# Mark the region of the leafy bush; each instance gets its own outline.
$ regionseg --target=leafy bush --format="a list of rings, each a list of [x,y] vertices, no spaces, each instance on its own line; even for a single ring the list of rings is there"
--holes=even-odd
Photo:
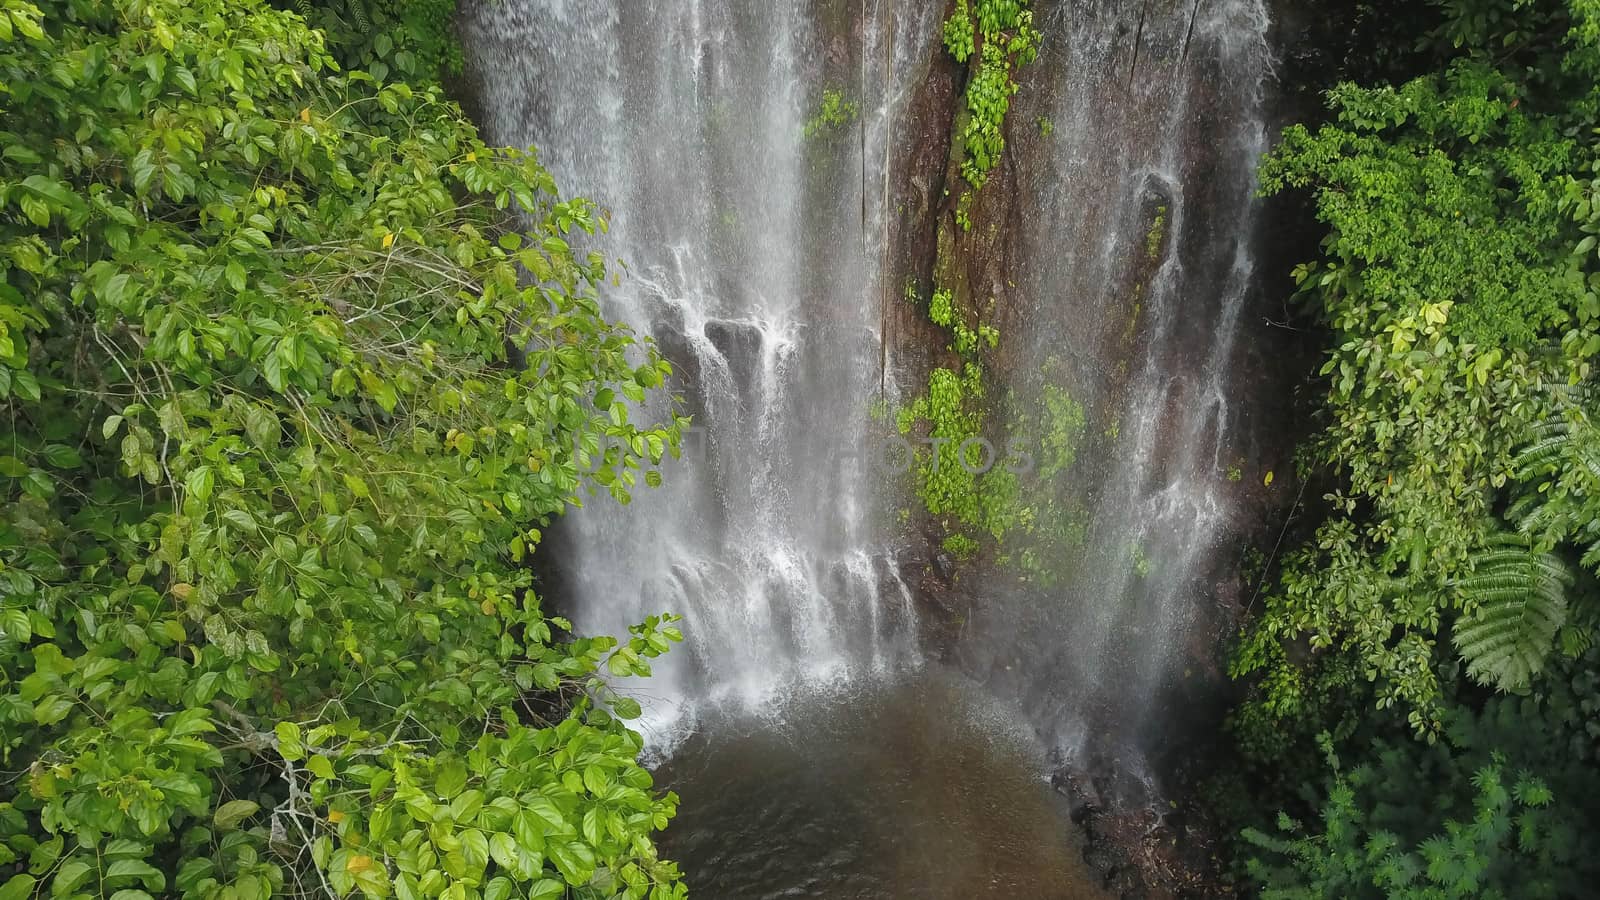
[[[1572,861],[1566,853],[1551,854],[1548,847],[1570,848],[1572,835],[1556,831],[1561,825],[1549,822],[1550,790],[1536,778],[1520,774],[1509,787],[1499,764],[1478,771],[1473,780],[1476,791],[1469,819],[1445,821],[1442,829],[1418,845],[1407,845],[1394,833],[1371,825],[1356,799],[1373,788],[1374,774],[1364,768],[1336,780],[1321,814],[1323,833],[1299,837],[1300,824],[1284,816],[1279,822],[1284,838],[1257,831],[1246,832],[1246,841],[1288,863],[1279,866],[1252,859],[1249,872],[1260,883],[1262,900],[1318,900],[1329,897],[1382,900],[1444,900],[1448,898],[1555,898],[1575,895],[1554,885]]]
[[[545,616],[523,565],[549,519],[586,494],[606,490],[624,502],[641,472],[677,449],[679,423],[634,425],[633,406],[670,371],[656,353],[601,317],[595,296],[605,267],[568,242],[605,226],[587,201],[562,199],[532,153],[488,147],[439,91],[337,72],[318,32],[254,0],[2,0],[0,20],[0,554],[0,752],[14,777],[0,810],[0,896],[239,898],[360,891],[368,897],[678,897],[684,892],[649,838],[675,811],[635,760],[641,740],[621,723],[639,709],[597,676],[638,674],[679,635],[669,618],[650,619],[627,638],[556,639],[566,622]]]
[[[1361,764],[1344,771],[1328,737],[1321,739],[1332,774],[1320,800],[1320,829],[1314,830],[1280,813],[1277,834],[1247,829],[1248,871],[1266,898],[1547,898],[1583,896],[1600,872],[1590,837],[1600,825],[1591,798],[1598,789],[1594,711],[1600,708],[1592,654],[1578,663],[1563,663],[1554,688],[1540,696],[1491,698],[1479,712],[1458,704],[1448,711],[1443,739],[1435,744],[1383,737],[1352,748]]]
[[[301,14],[311,26],[324,31],[329,49],[343,68],[364,70],[380,80],[392,79],[413,82],[433,82],[444,76],[460,75],[463,64],[462,51],[450,28],[457,0],[312,0],[282,0],[285,4]]]
[[[1328,427],[1306,458],[1334,475],[1329,514],[1310,544],[1287,558],[1281,585],[1235,662],[1238,674],[1268,673],[1285,659],[1268,645],[1307,638],[1313,651],[1350,653],[1378,685],[1380,706],[1400,705],[1421,732],[1438,730],[1438,636],[1451,626],[1476,675],[1508,689],[1527,683],[1561,635],[1567,648],[1582,647],[1555,598],[1565,534],[1528,535],[1525,543],[1541,564],[1512,572],[1499,536],[1509,529],[1499,513],[1525,493],[1521,453],[1540,439],[1541,422],[1578,413],[1570,386],[1590,380],[1600,343],[1600,257],[1593,251],[1600,220],[1592,123],[1600,104],[1600,8],[1590,0],[1454,0],[1440,4],[1443,23],[1424,44],[1445,57],[1438,70],[1398,86],[1339,85],[1328,94],[1334,121],[1319,128],[1291,127],[1263,167],[1265,189],[1309,188],[1326,231],[1322,259],[1296,270],[1304,296],[1316,304],[1332,334],[1326,375]],[[1287,716],[1299,706],[1303,680],[1267,675],[1268,702]],[[1522,595],[1543,598],[1533,617],[1506,617]],[[1489,622],[1530,627],[1480,631]]]

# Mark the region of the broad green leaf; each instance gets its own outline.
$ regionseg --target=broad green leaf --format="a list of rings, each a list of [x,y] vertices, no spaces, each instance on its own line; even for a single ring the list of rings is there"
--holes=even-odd
[[[6,636],[13,640],[24,644],[30,641],[33,633],[28,614],[25,610],[17,609],[9,609],[0,614],[0,627]]]
[[[0,886],[0,900],[25,900],[32,895],[34,886],[38,882],[33,875],[23,873],[13,876]]]
[[[553,879],[541,879],[528,887],[527,897],[531,900],[555,900],[566,896],[567,884]]]
[[[127,878],[139,879],[148,887],[154,890],[160,890],[166,885],[165,877],[162,872],[141,859],[120,859],[112,862],[105,870],[104,876],[106,880],[115,880]]]
[[[302,735],[299,726],[291,722],[279,722],[274,729],[278,744],[278,750],[283,759],[290,761],[296,761],[304,757],[304,748],[302,742]]]
[[[231,831],[247,819],[253,816],[259,811],[260,807],[255,801],[243,799],[237,799],[225,803],[218,807],[213,817],[213,823],[220,831]]]
[[[306,769],[319,778],[330,779],[334,777],[334,769],[331,761],[325,756],[318,754],[310,757],[306,763]]]
[[[595,861],[592,849],[586,844],[577,841],[547,843],[546,852],[569,885],[580,887],[587,884],[594,875]]]

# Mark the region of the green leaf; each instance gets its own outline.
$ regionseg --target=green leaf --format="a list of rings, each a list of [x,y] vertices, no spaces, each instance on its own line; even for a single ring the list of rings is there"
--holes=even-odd
[[[71,895],[97,870],[84,860],[75,857],[67,860],[56,871],[51,883],[51,893],[56,896]]]
[[[473,821],[482,808],[485,797],[483,791],[472,789],[461,793],[451,802],[450,809],[452,820],[460,824],[467,824]]]
[[[230,831],[236,828],[240,823],[253,816],[259,811],[260,805],[255,801],[243,799],[237,799],[225,803],[218,807],[213,816],[213,823],[220,831]]]
[[[290,722],[280,722],[275,727],[274,731],[278,741],[278,750],[283,759],[290,761],[296,761],[304,757],[304,752],[301,730],[297,724]]]
[[[611,704],[613,712],[622,719],[631,720],[639,718],[643,713],[639,703],[632,698],[619,696],[612,699]]]
[[[248,436],[257,447],[264,449],[274,447],[279,443],[281,436],[281,428],[278,418],[271,411],[259,406],[250,406],[245,413],[245,423]]]
[[[565,896],[567,891],[567,886],[563,882],[552,879],[542,879],[529,886],[527,896],[531,900],[556,900]]]
[[[187,892],[195,889],[201,880],[212,876],[215,870],[215,864],[208,858],[190,858],[181,865],[174,881],[174,885],[178,890]]]
[[[40,386],[36,378],[32,373],[25,370],[11,372],[12,382],[12,388],[15,394],[25,400],[35,402],[39,401],[42,396]]]
[[[33,875],[25,874],[18,874],[7,880],[4,885],[0,885],[0,900],[25,900],[31,896],[37,880]]]
[[[22,486],[25,491],[33,496],[41,498],[49,498],[55,494],[55,481],[42,470],[33,469],[22,480]]]
[[[507,900],[512,896],[515,885],[508,877],[495,877],[485,886],[482,896],[483,900]]]
[[[488,840],[481,830],[473,828],[468,828],[461,831],[458,836],[461,843],[461,850],[468,867],[469,873],[482,873],[489,860],[489,851]]]
[[[215,476],[210,466],[200,466],[189,473],[185,479],[185,490],[189,499],[202,506],[210,499],[214,486]]]
[[[334,769],[331,761],[325,756],[319,754],[311,757],[307,760],[306,767],[312,774],[320,778],[329,779],[334,778]]]
[[[41,875],[48,871],[60,857],[64,847],[64,840],[62,836],[58,835],[50,840],[42,842],[35,846],[29,855],[29,870],[36,875]]]
[[[215,732],[216,728],[210,720],[210,711],[202,708],[191,708],[179,712],[166,721],[166,726],[170,734],[177,737],[183,737],[195,734]]]
[[[468,774],[466,767],[457,760],[451,760],[441,766],[435,782],[435,790],[440,797],[447,798],[453,798],[463,790],[467,782]]]
[[[1520,535],[1502,535],[1477,554],[1472,575],[1451,582],[1463,597],[1467,610],[1454,627],[1453,638],[1474,680],[1506,691],[1525,688],[1541,670],[1554,648],[1556,635],[1567,619],[1568,602],[1566,594],[1575,581],[1564,561],[1554,554],[1537,553]]]
[[[156,890],[164,888],[166,881],[162,872],[141,859],[119,859],[112,862],[105,872],[105,880],[114,880],[128,878],[135,878],[143,881],[146,886]]]
[[[66,718],[73,708],[73,703],[69,698],[53,694],[43,699],[36,704],[33,710],[33,717],[37,724],[46,726],[55,724]]]
[[[507,869],[512,869],[517,865],[520,853],[515,839],[508,833],[500,832],[491,836],[489,840],[489,854],[496,864]]]
[[[568,828],[566,820],[558,808],[548,798],[541,796],[536,796],[524,802],[524,808],[526,812],[536,817],[542,824],[542,831],[546,834],[554,834],[571,833],[564,830]]]
[[[45,459],[53,466],[64,469],[72,469],[80,467],[84,461],[76,449],[62,444],[51,444],[46,446],[44,453]]]
[[[569,884],[576,887],[585,886],[593,877],[595,866],[595,858],[592,849],[582,842],[572,841],[568,842],[552,842],[547,844],[546,853]]]
[[[30,641],[33,633],[29,617],[26,611],[19,609],[9,609],[0,614],[0,627],[8,638],[24,644]]]
[[[273,390],[282,393],[288,385],[283,368],[283,363],[279,349],[276,348],[265,356],[262,365],[262,373],[268,384]]]

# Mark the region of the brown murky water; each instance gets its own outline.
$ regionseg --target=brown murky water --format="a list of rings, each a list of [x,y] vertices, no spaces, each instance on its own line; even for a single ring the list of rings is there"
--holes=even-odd
[[[960,677],[929,671],[913,683],[865,689],[796,706],[778,722],[712,721],[678,748],[671,761],[659,771],[659,784],[682,795],[680,816],[666,834],[664,851],[688,872],[691,895],[702,900],[775,900],[792,897],[825,900],[932,900],[986,898],[1014,900],[1105,900],[1081,858],[1082,839],[1047,781],[1042,751],[1026,730]]]

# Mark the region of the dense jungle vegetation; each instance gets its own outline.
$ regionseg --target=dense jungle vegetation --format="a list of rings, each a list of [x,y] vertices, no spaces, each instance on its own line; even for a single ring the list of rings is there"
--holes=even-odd
[[[1362,7],[1373,43],[1353,46],[1344,81],[1326,92],[1326,120],[1289,128],[1262,167],[1264,191],[1305,196],[1323,231],[1320,257],[1295,269],[1301,297],[1327,333],[1319,430],[1302,454],[1302,474],[1327,491],[1306,541],[1286,556],[1232,663],[1253,692],[1231,723],[1254,800],[1245,805],[1244,879],[1268,898],[1528,898],[1592,896],[1600,868],[1600,652],[1594,645],[1600,541],[1600,409],[1593,387],[1600,328],[1600,4],[1593,0],[1442,0],[1405,9]]]
[[[621,639],[566,637],[567,622],[544,615],[523,562],[552,516],[592,493],[626,494],[678,445],[680,422],[639,422],[639,404],[669,371],[656,352],[599,314],[602,259],[576,252],[566,238],[606,227],[591,203],[564,198],[532,152],[487,146],[437,82],[457,59],[442,27],[453,3],[267,6],[257,0],[0,0],[0,737],[0,898],[260,898],[283,895],[453,898],[682,897],[686,890],[652,843],[677,806],[636,762],[641,738],[624,726],[640,709],[597,676],[639,674],[680,635],[670,617],[647,620]]]
[[[688,889],[654,845],[678,804],[639,764],[638,703],[616,689],[683,637],[665,611],[621,636],[577,638],[541,605],[526,564],[553,518],[592,495],[626,499],[679,449],[683,419],[652,420],[644,403],[671,372],[654,347],[601,315],[606,262],[573,246],[607,226],[595,205],[563,195],[531,149],[489,147],[440,84],[462,65],[446,26],[454,0],[383,4],[340,0],[0,0],[0,783],[0,897],[246,900],[287,896],[681,899]],[[1238,890],[1267,898],[1557,898],[1591,896],[1600,875],[1600,400],[1600,0],[1416,0],[1400,12],[1357,3],[1323,116],[1288,129],[1261,167],[1264,192],[1302,201],[1321,238],[1319,255],[1294,269],[1303,311],[1325,337],[1316,432],[1300,454],[1308,501],[1234,652],[1231,671],[1249,693],[1227,724],[1239,764],[1208,795],[1238,839],[1230,863]],[[959,0],[942,22],[942,47],[971,69],[958,145],[963,197],[982,188],[1005,149],[1005,113],[1041,37],[1024,2]],[[958,555],[1009,535],[1020,567],[1037,579],[1080,535],[1067,513],[1027,505],[1016,482],[921,460],[914,486]],[[926,301],[960,367],[938,369],[896,424],[957,442],[982,432],[973,410],[999,332],[936,286]],[[1071,464],[1084,413],[1069,396],[1046,395],[1032,425],[1050,439],[1049,475]],[[836,93],[818,128],[859,114]]]

